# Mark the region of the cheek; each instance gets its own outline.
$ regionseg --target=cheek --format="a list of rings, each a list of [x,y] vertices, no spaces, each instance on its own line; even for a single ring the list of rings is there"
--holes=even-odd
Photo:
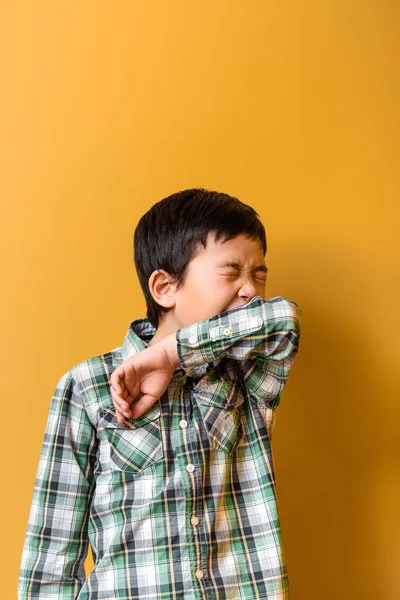
[[[234,300],[239,288],[237,280],[233,278],[220,277],[218,278],[214,278],[211,289],[210,302],[214,305],[215,309],[214,314],[217,314],[226,310],[228,306],[230,306]]]
[[[212,276],[208,276],[196,282],[196,285],[191,288],[190,295],[185,300],[186,311],[193,313],[193,322],[213,316],[225,311],[232,302],[235,295],[235,291],[233,281],[223,280]]]

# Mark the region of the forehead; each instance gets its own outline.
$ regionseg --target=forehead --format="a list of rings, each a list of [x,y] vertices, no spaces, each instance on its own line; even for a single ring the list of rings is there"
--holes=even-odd
[[[265,264],[265,260],[262,247],[260,242],[256,240],[251,240],[243,235],[240,235],[233,239],[224,242],[220,240],[216,242],[213,235],[208,234],[206,241],[206,248],[199,244],[196,255],[192,258],[191,263],[192,268],[203,266],[217,268],[227,262],[245,266],[247,265],[253,267]]]
[[[204,258],[215,261],[226,260],[230,260],[238,262],[257,260],[263,262],[264,258],[263,250],[261,244],[258,240],[252,240],[241,234],[235,238],[227,241],[215,240],[214,236],[209,234],[206,241],[206,247],[204,250]]]

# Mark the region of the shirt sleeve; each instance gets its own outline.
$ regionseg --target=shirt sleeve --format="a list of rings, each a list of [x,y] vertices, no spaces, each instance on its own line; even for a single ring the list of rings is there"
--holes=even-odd
[[[81,394],[70,370],[62,376],[57,385],[51,400],[34,487],[30,511],[23,548],[18,583],[18,600],[60,600],[76,599],[85,580],[84,562],[88,552],[89,543],[87,529],[89,511],[94,485],[93,469],[97,452],[97,440],[96,431],[90,423]]]
[[[211,317],[177,330],[176,335],[178,356],[182,367],[188,375],[195,377],[202,376],[224,357],[237,360],[251,400],[256,404],[276,408],[299,347],[301,320],[301,310],[298,304],[292,300],[279,296],[265,300],[259,296],[255,296],[246,304]]]

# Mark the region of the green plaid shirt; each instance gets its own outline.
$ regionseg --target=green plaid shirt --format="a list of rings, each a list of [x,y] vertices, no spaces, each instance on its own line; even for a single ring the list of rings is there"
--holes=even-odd
[[[215,600],[289,600],[289,583],[282,545],[271,443],[276,409],[299,346],[301,310],[295,302],[279,296],[266,300],[256,295],[246,304],[177,330],[176,335],[180,364],[162,397],[142,416],[118,424],[109,386],[111,372],[124,360],[145,348],[157,330],[145,319],[133,320],[120,347],[75,365],[60,378],[50,404],[22,554],[18,588],[18,600],[101,600]],[[95,566],[86,579],[84,565],[90,544]]]

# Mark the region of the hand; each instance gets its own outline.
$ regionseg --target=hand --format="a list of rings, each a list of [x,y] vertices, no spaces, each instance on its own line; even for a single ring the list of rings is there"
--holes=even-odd
[[[179,364],[175,334],[170,334],[159,342],[139,352],[127,359],[113,371],[110,378],[112,399],[117,411],[117,423],[123,423],[125,419],[131,417],[136,419],[149,409],[154,403],[166,390],[175,370]],[[142,396],[135,404],[131,412],[130,407],[141,393]]]

